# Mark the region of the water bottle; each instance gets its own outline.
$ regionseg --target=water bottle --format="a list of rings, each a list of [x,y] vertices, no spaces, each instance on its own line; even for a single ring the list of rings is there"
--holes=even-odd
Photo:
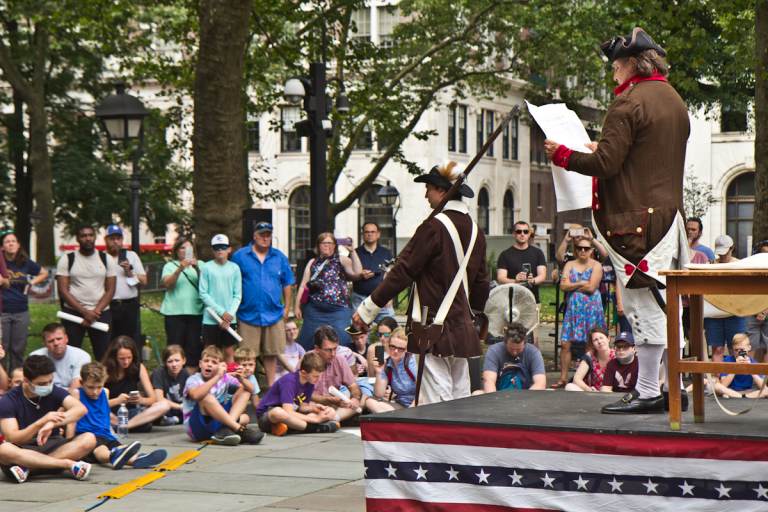
[[[127,439],[128,433],[128,429],[129,413],[127,408],[125,404],[122,404],[119,409],[117,415],[118,420],[117,431],[117,435],[120,440],[123,441]]]
[[[152,351],[151,340],[149,336],[147,336],[144,344],[142,347],[142,361],[145,363],[151,360],[152,355]]]

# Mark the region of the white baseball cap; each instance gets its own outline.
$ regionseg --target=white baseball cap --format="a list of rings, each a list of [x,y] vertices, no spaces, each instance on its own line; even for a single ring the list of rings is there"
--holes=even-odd
[[[226,235],[222,234],[215,234],[211,240],[211,246],[224,245],[229,246],[230,244],[229,239]]]
[[[733,239],[727,235],[719,235],[715,240],[715,245],[714,250],[715,254],[720,255],[724,255],[733,247],[734,243]]]

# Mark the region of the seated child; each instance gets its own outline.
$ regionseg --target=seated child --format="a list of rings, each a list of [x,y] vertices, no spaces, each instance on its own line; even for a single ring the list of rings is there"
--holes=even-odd
[[[605,392],[615,392],[628,393],[634,390],[637,382],[638,372],[638,361],[635,352],[635,343],[632,334],[628,332],[622,332],[614,339],[614,344],[615,358],[610,360],[607,364],[600,391]]]
[[[337,349],[337,354],[345,359],[350,367],[350,369],[355,376],[363,376],[367,371],[367,361],[364,355],[362,355],[354,351],[351,348],[341,345]]]
[[[234,354],[235,363],[241,366],[243,370],[243,377],[247,378],[251,384],[253,388],[251,396],[251,402],[254,408],[258,407],[260,388],[255,376],[256,364],[256,354],[254,350],[245,347],[241,347],[236,350]]]
[[[744,397],[755,397],[759,393],[763,383],[763,377],[759,375],[739,374],[732,374],[722,373],[715,385],[715,392],[720,396],[739,398]],[[744,333],[737,333],[732,339],[732,355],[725,356],[722,362],[751,363],[755,363],[755,360],[748,355],[751,350],[751,344],[748,335]],[[759,389],[749,393],[752,389],[753,384]],[[763,397],[767,394],[763,389]]]
[[[298,371],[283,376],[274,383],[263,397],[256,411],[258,424],[261,430],[277,436],[285,435],[289,428],[300,432],[315,433],[323,433],[334,432],[339,429],[339,424],[334,420],[336,413],[333,408],[309,402],[321,373],[325,370],[326,364],[319,354],[315,352],[307,352],[303,358]]]
[[[251,397],[253,388],[249,380],[244,377],[242,367],[228,373],[221,350],[214,345],[209,345],[203,349],[200,362],[200,371],[188,378],[183,393],[183,421],[188,435],[194,441],[205,441],[210,439],[216,444],[233,446],[241,443],[258,444],[265,434],[248,426],[249,418],[244,412]]]
[[[9,385],[9,389],[11,389],[22,385],[23,381],[23,367],[18,367],[11,370],[9,377],[10,377]]]
[[[108,390],[104,387],[107,377],[106,368],[101,363],[93,362],[84,365],[80,372],[82,386],[72,392],[73,396],[78,399],[88,409],[88,413],[79,420],[75,427],[76,434],[91,433],[96,437],[96,446],[89,458],[89,462],[97,462],[101,464],[109,464],[115,470],[120,469],[127,464],[139,469],[152,467],[162,462],[167,456],[166,450],[161,449],[155,450],[147,454],[138,454],[142,444],[136,441],[126,445],[121,444],[111,429]]]
[[[290,319],[285,322],[286,342],[283,353],[277,356],[276,380],[289,373],[292,373],[298,370],[299,362],[305,353],[305,349],[296,341],[299,331],[295,320]]]
[[[183,348],[179,345],[169,345],[163,351],[162,358],[164,365],[155,369],[152,373],[151,380],[155,395],[158,402],[167,402],[169,409],[160,421],[161,425],[166,426],[182,423],[182,393],[189,375],[188,371],[185,367],[186,359]]]

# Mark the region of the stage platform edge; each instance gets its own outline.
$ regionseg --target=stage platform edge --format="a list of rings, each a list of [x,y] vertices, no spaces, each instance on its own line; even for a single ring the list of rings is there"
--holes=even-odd
[[[666,414],[640,415],[602,415],[599,408],[620,398],[619,394],[578,393],[561,391],[524,391],[495,393],[360,418],[365,457],[366,501],[368,511],[448,511],[565,510],[581,512],[627,509],[631,510],[768,511],[768,404],[761,401],[751,413],[733,418],[722,412],[711,399],[707,401],[707,423],[695,424],[691,411],[684,413],[682,430],[670,431]],[[728,400],[729,408],[747,408],[748,400]]]

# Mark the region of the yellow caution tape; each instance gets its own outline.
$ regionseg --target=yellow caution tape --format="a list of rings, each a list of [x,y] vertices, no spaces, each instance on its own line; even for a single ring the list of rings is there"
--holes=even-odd
[[[140,477],[113,488],[98,496],[98,498],[107,498],[120,499],[137,490],[165,476],[163,472],[152,471]]]
[[[177,469],[200,455],[200,451],[194,450],[189,450],[179,454],[174,457],[155,467],[153,471],[159,472],[172,471]]]

